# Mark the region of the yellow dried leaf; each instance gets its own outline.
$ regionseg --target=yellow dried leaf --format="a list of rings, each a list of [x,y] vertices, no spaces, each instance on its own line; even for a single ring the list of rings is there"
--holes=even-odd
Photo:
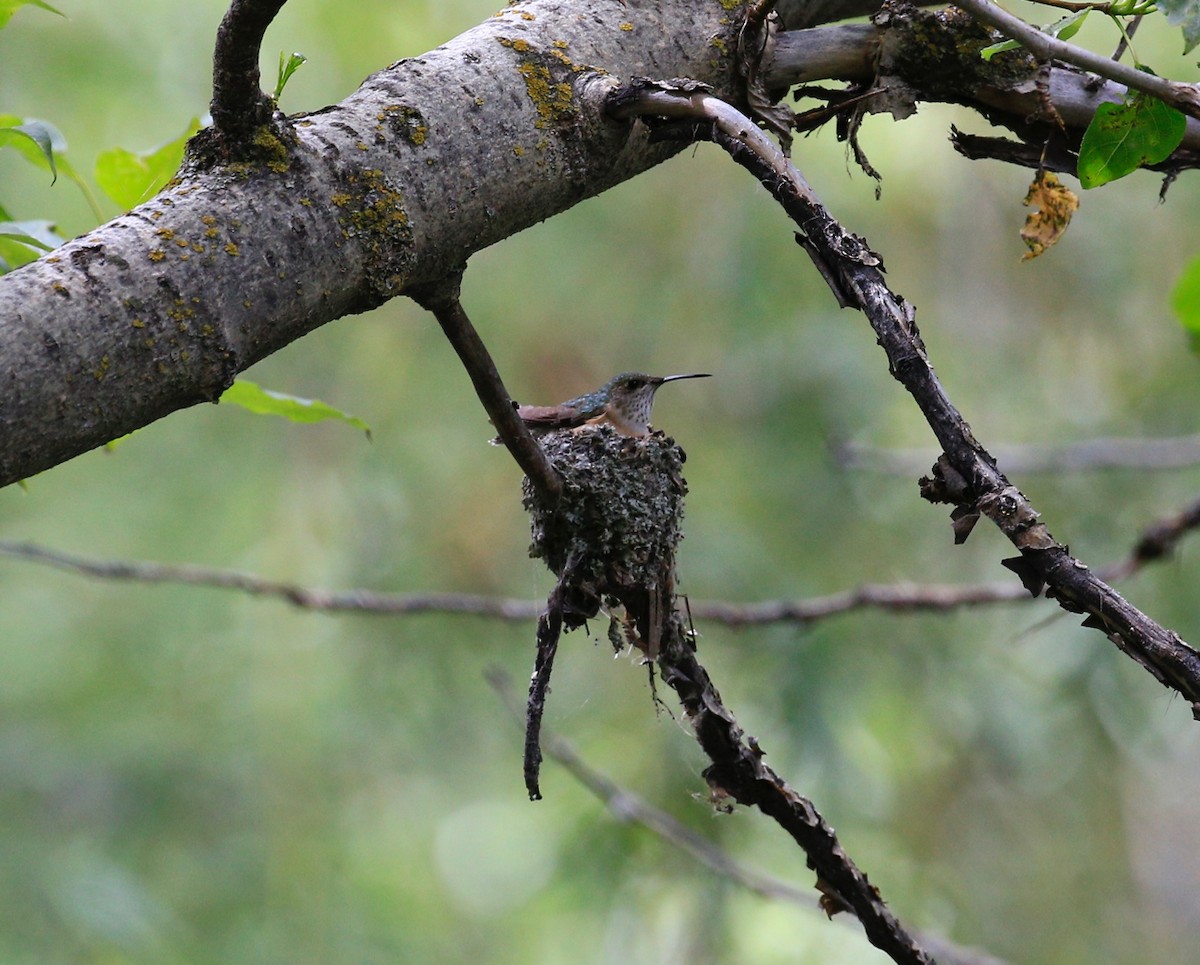
[[[1039,171],[1029,188],[1023,204],[1038,208],[1027,216],[1021,235],[1029,250],[1022,258],[1028,260],[1038,256],[1058,241],[1066,230],[1072,215],[1079,205],[1078,197],[1068,188],[1061,184],[1055,174],[1047,171]]]

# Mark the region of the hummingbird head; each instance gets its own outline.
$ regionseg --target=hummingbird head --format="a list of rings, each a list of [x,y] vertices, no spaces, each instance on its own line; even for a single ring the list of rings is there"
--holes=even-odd
[[[612,379],[603,390],[607,395],[609,405],[614,412],[635,434],[644,435],[649,431],[649,425],[655,394],[659,387],[668,382],[685,379],[709,377],[708,373],[674,375],[662,377],[632,372],[621,374]]]

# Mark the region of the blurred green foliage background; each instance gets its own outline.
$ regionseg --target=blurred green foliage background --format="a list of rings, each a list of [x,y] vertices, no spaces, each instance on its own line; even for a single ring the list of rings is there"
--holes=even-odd
[[[520,776],[521,735],[482,677],[498,665],[522,688],[533,659],[533,626],[459,617],[328,616],[211,589],[103,583],[0,557],[0,962],[870,962],[883,960],[853,926],[747,894],[638,827],[621,824],[556,765],[545,765],[542,803],[527,803]],[[852,614],[811,626],[739,631],[701,625],[700,652],[728,703],[780,773],[816,802],[903,921],[1023,962],[1193,962],[1200,943],[1200,740],[1187,708],[1102,638],[1042,601],[934,615]],[[998,562],[1013,551],[989,525],[955,548],[945,510],[920,501],[914,478],[838,468],[833,446],[927,447],[933,440],[859,315],[838,310],[762,190],[707,145],[473,258],[464,299],[518,398],[552,403],[627,369],[716,374],[662,392],[655,419],[686,447],[691,491],[680,575],[691,600],[806,597],[870,581],[1013,580]],[[527,553],[517,470],[491,434],[468,382],[432,319],[405,299],[328,325],[247,373],[270,388],[326,400],[367,420],[374,442],[344,425],[296,426],[218,406],[196,407],[0,494],[0,534],[91,556],[201,563],[334,589],[465,591],[543,598],[551,581]],[[946,141],[950,123],[985,132],[983,121],[952,108],[924,107],[912,121],[868,120],[862,143],[885,178],[881,202],[828,129],[796,143],[795,159],[833,211],[884,255],[893,285],[913,303],[939,375],[985,445],[1058,443],[1107,435],[1157,436],[1196,431],[1200,369],[1168,309],[1168,292],[1196,245],[1197,178],[1186,174],[1159,206],[1157,178],[1145,173],[1087,195],[1064,242],[1037,262],[1019,263],[1027,171],[960,160]],[[211,39],[226,4],[57,0],[66,21],[27,6],[0,35],[0,110],[54,121],[79,171],[114,144],[141,151],[174,137],[208,106]],[[702,755],[682,724],[656,711],[637,661],[613,658],[600,624],[563,640],[547,720],[597,768],[758,868],[806,887],[804,857],[758,813],[715,814],[704,798]],[[266,37],[268,71],[280,48],[310,57],[283,95],[286,111],[313,110],[347,95],[370,71],[432,47],[490,15],[496,1],[290,3]],[[1200,470],[1028,474],[1017,479],[1059,538],[1094,565],[1122,558],[1144,525],[1196,497]],[[1133,601],[1194,643],[1200,641],[1199,548],[1194,543],[1123,587]],[[0,189],[16,217],[54,217],[68,237],[94,223],[80,195],[23,165],[0,153]],[[1137,35],[1141,58],[1180,80],[1196,76],[1170,31]]]

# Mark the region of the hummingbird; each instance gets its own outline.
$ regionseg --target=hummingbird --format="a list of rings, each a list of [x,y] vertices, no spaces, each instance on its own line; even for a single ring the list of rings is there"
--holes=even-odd
[[[709,373],[682,374],[659,377],[635,372],[628,372],[617,375],[598,390],[553,406],[522,405],[517,407],[517,414],[535,435],[555,430],[576,428],[587,424],[607,424],[623,435],[642,436],[649,434],[649,423],[656,391],[664,384],[677,380],[710,377]]]

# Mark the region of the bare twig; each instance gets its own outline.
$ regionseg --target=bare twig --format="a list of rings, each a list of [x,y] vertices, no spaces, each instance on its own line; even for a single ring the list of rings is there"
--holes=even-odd
[[[535,601],[460,593],[385,594],[363,589],[334,591],[271,580],[240,572],[198,566],[124,560],[96,560],[26,542],[0,541],[0,555],[47,565],[97,579],[155,584],[167,583],[234,590],[255,596],[279,598],[303,609],[385,615],[458,614],[510,621],[527,621],[538,618],[544,607]],[[898,613],[940,611],[1006,602],[1031,602],[1035,599],[1016,583],[986,582],[974,584],[865,584],[842,592],[799,600],[772,600],[750,603],[723,601],[700,601],[689,604],[694,618],[737,628],[783,623],[805,624],[869,607]],[[1115,582],[1132,576],[1147,564],[1168,557],[1182,538],[1200,527],[1200,498],[1182,509],[1145,527],[1127,558],[1097,570],[1102,579]]]
[[[347,612],[384,615],[459,614],[514,621],[528,621],[536,618],[543,607],[535,601],[499,598],[461,593],[385,594],[363,589],[335,591],[272,580],[240,572],[194,565],[125,560],[97,560],[63,552],[27,542],[0,541],[0,555],[42,564],[97,579],[155,584],[177,584],[233,590],[253,596],[279,598],[302,609],[330,612]]]
[[[1160,559],[1170,554],[1184,535],[1200,527],[1200,498],[1176,513],[1152,524],[1144,530],[1125,566],[1131,573],[1149,562]]]
[[[569,742],[552,732],[542,732],[542,747],[546,755],[557,762],[607,806],[616,819],[640,824],[657,834],[673,846],[697,859],[700,863],[755,893],[768,898],[787,901],[817,911],[817,901],[808,890],[800,889],[778,879],[756,872],[733,859],[721,848],[635,794],[621,787],[588,765]],[[493,667],[484,672],[486,679],[514,717],[521,715],[508,675],[501,669]]]
[[[516,405],[509,394],[487,349],[459,301],[461,276],[460,272],[438,283],[412,287],[406,292],[422,307],[434,314],[472,381],[477,394],[502,441],[531,482],[551,504],[558,501],[562,489],[561,478],[516,412]]]
[[[956,0],[956,5],[1009,38],[1015,40],[1042,61],[1056,60],[1074,65],[1132,89],[1155,96],[1184,113],[1194,117],[1200,117],[1200,90],[1194,85],[1180,83],[1151,74],[1049,35],[986,0]]]
[[[886,286],[879,260],[864,240],[848,232],[829,215],[795,167],[747,117],[693,83],[636,81],[610,96],[610,112],[616,117],[642,116],[658,138],[689,141],[712,140],[753,173],[801,229],[798,239],[840,301],[863,310],[888,358],[891,372],[913,396],[943,451],[932,477],[921,481],[925,498],[955,505],[956,539],[966,539],[972,519],[985,514],[1020,551],[1020,556],[1002,561],[1034,596],[1044,591],[1066,611],[1087,614],[1083,625],[1098,629],[1161,683],[1185,696],[1200,721],[1200,653],[1125,600],[1055,540],[1025,495],[1008,481],[946,394],[930,363],[915,322],[915,310]]]
[[[271,98],[261,90],[259,61],[261,46],[266,30],[286,0],[233,0],[217,31],[213,68],[213,90],[211,109],[214,129],[230,147],[244,143],[255,128],[271,119],[275,105]]]

